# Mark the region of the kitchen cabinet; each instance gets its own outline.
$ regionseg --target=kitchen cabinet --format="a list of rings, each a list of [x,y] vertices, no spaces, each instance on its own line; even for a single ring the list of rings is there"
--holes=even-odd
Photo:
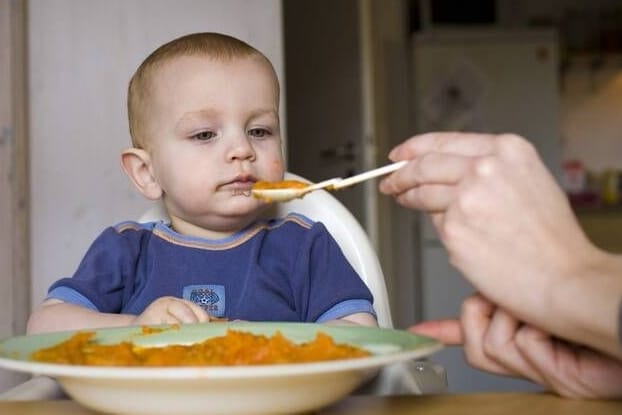
[[[576,213],[580,224],[587,236],[594,244],[603,249],[611,252],[622,253],[622,207],[614,207],[588,208],[577,209]]]

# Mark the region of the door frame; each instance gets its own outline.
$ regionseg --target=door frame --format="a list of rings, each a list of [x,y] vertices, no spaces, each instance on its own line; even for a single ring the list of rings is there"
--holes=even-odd
[[[4,338],[25,333],[27,320],[30,312],[30,293],[29,190],[27,92],[27,81],[28,77],[26,21],[27,0],[0,0],[0,251],[0,284],[3,288],[0,292],[0,337]],[[26,374],[8,371],[0,371],[0,391],[19,384],[28,378]]]
[[[26,0],[0,0],[0,92],[0,132],[0,284],[3,288],[0,293],[0,336],[5,337],[24,333],[30,309],[29,205],[28,142],[27,135],[27,70]],[[3,376],[0,376],[0,389],[3,385]]]

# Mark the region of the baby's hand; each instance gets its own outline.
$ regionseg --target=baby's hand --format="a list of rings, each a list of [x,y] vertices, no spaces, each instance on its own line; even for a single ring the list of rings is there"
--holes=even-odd
[[[196,304],[190,301],[170,296],[161,297],[152,302],[141,314],[136,317],[133,323],[137,325],[170,324],[180,324],[206,322],[210,321],[210,317],[206,311]]]

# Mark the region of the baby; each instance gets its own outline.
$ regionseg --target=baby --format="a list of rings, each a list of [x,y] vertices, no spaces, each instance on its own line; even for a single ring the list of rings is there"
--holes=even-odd
[[[268,220],[260,218],[268,205],[250,196],[250,189],[256,181],[281,181],[284,173],[279,120],[279,83],[273,67],[266,57],[248,44],[229,36],[215,33],[198,33],[181,37],[159,47],[140,65],[130,82],[128,94],[128,115],[133,147],[122,152],[122,167],[136,188],[149,200],[160,200],[171,222],[140,223],[129,221],[105,229],[91,246],[72,277],[60,279],[51,286],[47,297],[29,318],[28,332],[149,324],[204,322],[220,318],[233,320],[323,322],[339,320],[370,326],[376,325],[372,296],[323,225],[298,214]]]

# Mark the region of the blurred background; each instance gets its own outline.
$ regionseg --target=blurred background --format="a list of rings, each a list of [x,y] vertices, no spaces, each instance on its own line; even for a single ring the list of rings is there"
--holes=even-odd
[[[237,36],[261,50],[273,62],[283,86],[281,114],[289,170],[314,181],[336,176],[345,176],[389,162],[385,156],[392,147],[415,133],[436,130],[459,130],[518,133],[530,139],[566,191],[586,232],[601,248],[622,252],[622,211],[620,203],[622,156],[622,4],[617,0],[466,0],[108,0],[0,0],[0,285],[0,337],[22,334],[29,311],[42,301],[51,282],[72,274],[91,241],[108,225],[137,217],[150,206],[131,186],[119,166],[119,153],[130,144],[125,105],[127,83],[137,66],[153,49],[172,38],[195,31],[218,31]],[[378,251],[387,282],[395,327],[405,328],[419,320],[457,315],[462,299],[473,290],[448,263],[446,253],[424,216],[402,208],[377,192],[375,181],[336,193],[366,228]],[[448,369],[450,392],[536,388],[531,383],[493,376],[468,368],[459,348],[449,348],[432,358]],[[21,381],[20,375],[0,371],[0,390]]]

